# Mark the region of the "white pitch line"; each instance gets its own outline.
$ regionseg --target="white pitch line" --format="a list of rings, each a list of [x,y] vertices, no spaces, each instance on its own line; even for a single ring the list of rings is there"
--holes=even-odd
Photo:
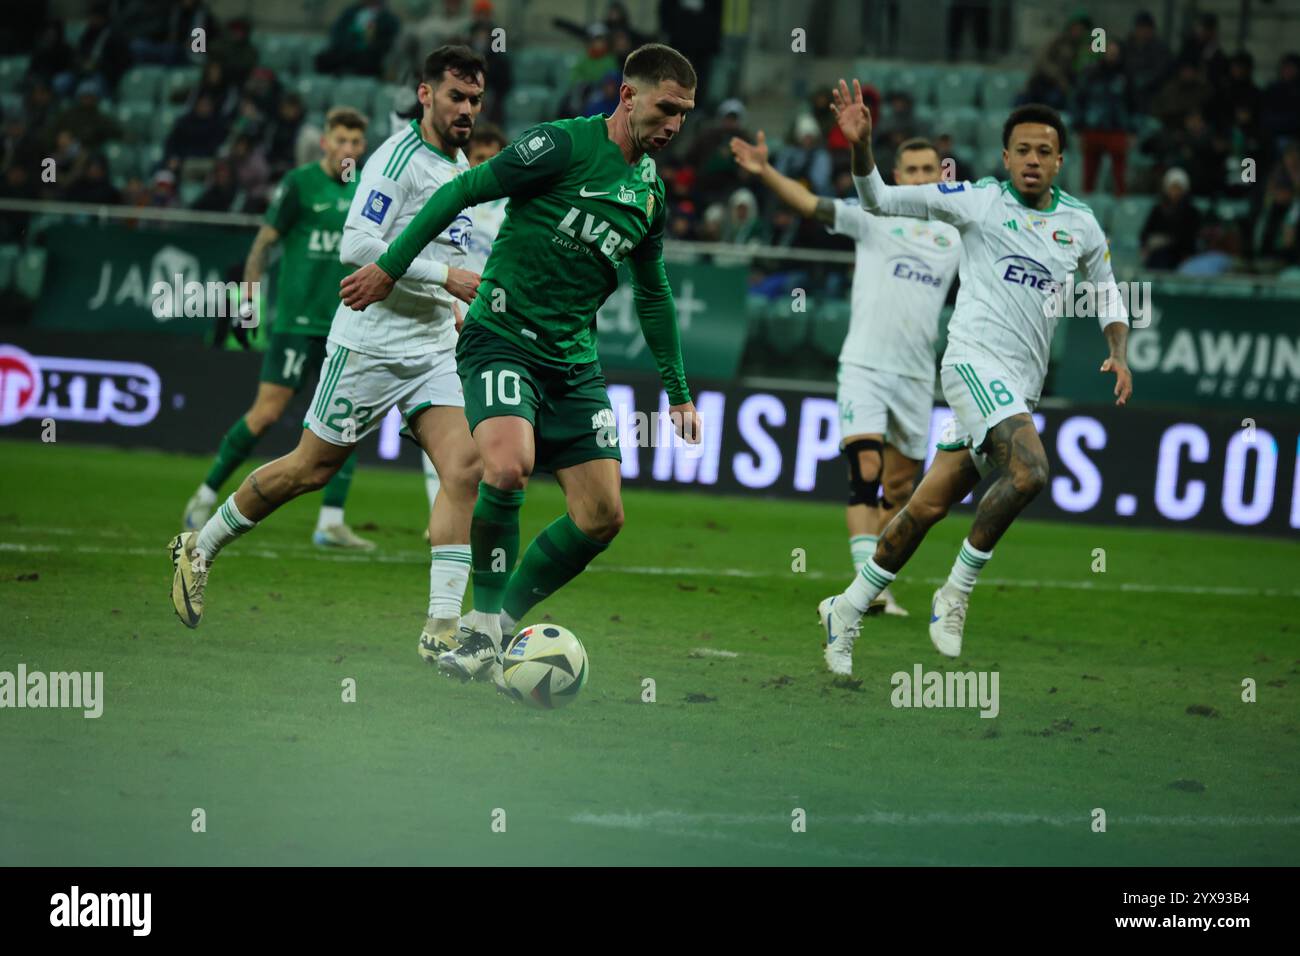
[[[983,588],[1076,590],[1105,594],[1173,594],[1247,598],[1270,597],[1300,598],[1300,588],[1273,588],[1163,584],[1124,582],[1109,584],[1085,580],[981,578]],[[426,564],[429,559],[426,552],[409,550],[360,553],[335,553],[308,546],[280,545],[275,550],[242,546],[230,552],[232,556],[271,560],[302,559],[351,563]],[[653,576],[680,576],[688,578],[787,579],[793,572],[729,568],[641,566],[596,564],[588,568],[588,572]],[[78,553],[141,556],[150,557],[167,551],[163,546],[139,547],[80,545],[70,546],[0,541],[0,552],[33,553],[59,553],[67,551]],[[816,571],[800,572],[803,579],[845,581],[850,576]],[[946,577],[907,577],[902,580],[934,585],[944,584]],[[38,529],[42,533],[61,534],[69,529]],[[140,541],[140,536],[117,536]]]

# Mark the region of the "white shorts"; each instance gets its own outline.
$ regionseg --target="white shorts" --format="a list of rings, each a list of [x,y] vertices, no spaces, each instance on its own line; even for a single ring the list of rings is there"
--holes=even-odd
[[[456,369],[454,347],[414,358],[384,359],[351,350],[330,340],[327,344],[325,359],[315,393],[304,424],[320,439],[336,445],[354,445],[380,425],[390,408],[396,406],[404,420],[427,406],[464,406],[461,384]]]
[[[910,459],[924,460],[934,403],[933,382],[848,363],[839,365],[837,396],[841,440],[856,434],[883,434],[886,442]]]
[[[943,393],[953,413],[952,427],[945,429],[938,444],[939,449],[951,451],[967,447],[983,475],[992,466],[980,451],[990,430],[1001,422],[1017,414],[1029,414],[1036,403],[1027,401],[1020,384],[1006,372],[995,367],[958,363],[941,367],[940,374]]]

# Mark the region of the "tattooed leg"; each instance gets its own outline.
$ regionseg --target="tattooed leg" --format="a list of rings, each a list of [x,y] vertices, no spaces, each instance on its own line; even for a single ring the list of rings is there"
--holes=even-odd
[[[301,434],[300,443],[294,451],[261,467],[249,475],[235,493],[235,502],[241,514],[253,522],[261,521],[282,505],[303,494],[323,487],[341,467],[353,450],[354,446],[339,446],[324,441],[305,428]]]
[[[948,451],[940,450],[905,507],[899,511],[882,532],[874,557],[877,566],[896,574],[916,550],[927,532],[947,514],[950,507],[965,498],[979,481],[979,474],[967,451]]]
[[[1001,422],[990,431],[985,447],[986,455],[1000,468],[1000,474],[982,497],[968,538],[971,544],[982,551],[991,551],[1015,518],[1046,485],[1049,470],[1046,454],[1031,417],[1021,413]]]

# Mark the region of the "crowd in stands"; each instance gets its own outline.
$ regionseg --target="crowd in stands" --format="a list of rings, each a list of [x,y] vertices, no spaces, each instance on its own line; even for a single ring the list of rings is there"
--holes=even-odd
[[[32,0],[14,20],[15,33],[0,55],[30,54],[20,92],[4,100],[0,196],[163,207],[187,206],[199,210],[260,212],[284,171],[316,155],[320,121],[292,79],[262,62],[249,18],[215,18],[205,0],[95,0],[74,40],[42,0]],[[1067,161],[1081,164],[1083,194],[1152,195],[1149,215],[1134,240],[1145,268],[1175,270],[1207,252],[1238,261],[1300,264],[1300,55],[1287,54],[1269,77],[1258,79],[1255,61],[1247,51],[1226,52],[1214,16],[1202,15],[1176,49],[1150,14],[1138,13],[1127,36],[1106,36],[1100,49],[1089,17],[1079,13],[1035,57],[1013,102],[1046,102],[1066,113],[1072,135]],[[485,118],[512,129],[508,109],[524,43],[499,29],[492,0],[361,0],[348,6],[323,34],[305,69],[340,78],[357,77],[410,90],[424,55],[439,43],[463,41],[485,55],[489,70]],[[669,195],[670,237],[737,244],[849,248],[819,225],[788,213],[734,164],[728,144],[733,135],[754,139],[747,105],[731,89],[706,91],[685,132],[657,161]],[[558,18],[554,25],[574,40],[565,81],[546,91],[545,118],[606,114],[616,106],[622,60],[638,44],[659,38],[690,55],[705,85],[723,48],[719,4],[660,0],[660,31],[637,28],[617,1],[595,24]],[[852,198],[848,145],[836,129],[828,89],[816,89],[790,117],[787,128],[769,131],[775,167],[824,196]],[[878,158],[887,172],[898,143],[927,135],[963,179],[998,171],[968,134],[945,124],[909,87],[884,81],[867,84]],[[140,135],[120,110],[122,88],[140,65],[177,69],[186,80],[163,88],[175,121],[148,141],[153,162],[125,177],[113,174],[113,145]],[[1248,203],[1247,225],[1226,225],[1204,209],[1208,199]],[[371,128],[372,148],[388,134],[385,121]],[[42,176],[42,163],[52,157],[58,172],[53,182]],[[193,49],[196,30],[206,38],[202,52]]]

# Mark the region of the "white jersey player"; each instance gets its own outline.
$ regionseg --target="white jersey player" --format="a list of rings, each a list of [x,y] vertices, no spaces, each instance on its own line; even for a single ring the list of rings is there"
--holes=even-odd
[[[480,277],[465,268],[471,223],[466,216],[454,222],[423,251],[389,297],[358,312],[340,306],[332,325],[319,383],[297,449],[253,472],[199,532],[182,534],[172,541],[174,607],[184,623],[195,628],[201,619],[209,566],[224,545],[245,533],[281,505],[328,482],[363,436],[376,428],[394,406],[444,478],[428,524],[432,550],[429,611],[418,649],[427,660],[458,645],[455,636],[470,567],[469,529],[482,468],[466,421],[454,354],[456,336],[453,300],[473,301]],[[443,46],[427,57],[419,93],[423,118],[386,140],[366,163],[342,233],[341,260],[356,267],[373,262],[438,188],[469,166],[462,154],[481,108],[486,67],[482,57],[465,47]]]
[[[468,214],[473,226],[466,247],[466,268],[480,275],[491,252],[492,246],[504,220],[508,196],[470,208]],[[468,164],[473,167],[492,158],[508,144],[503,133],[491,123],[477,124],[468,147]],[[437,470],[428,455],[421,455],[425,478],[426,490],[430,508],[434,505],[440,484]],[[464,310],[458,307],[456,328],[459,332]]]
[[[1133,387],[1126,359],[1128,317],[1114,282],[1105,235],[1088,208],[1053,185],[1063,162],[1066,131],[1059,115],[1047,106],[1031,105],[1014,110],[1003,126],[1003,161],[1011,181],[943,182],[928,186],[885,186],[876,168],[870,145],[871,121],[856,80],[852,95],[843,80],[834,92],[834,108],[841,130],[853,146],[853,173],[863,207],[874,213],[944,220],[961,231],[960,289],[941,368],[941,385],[955,416],[932,464],[907,506],[886,526],[873,556],[845,591],[820,603],[819,614],[827,641],[826,662],[839,673],[850,673],[852,645],[871,600],[892,581],[928,531],[990,471],[999,473],[980,500],[968,539],[964,541],[949,578],[933,597],[929,635],[939,653],[955,657],[960,653],[969,596],[998,539],[1046,483],[1049,463],[1030,414],[1040,396],[1063,287],[1070,274],[1078,273],[1097,295],[1097,315],[1110,351],[1100,370],[1116,374],[1116,405],[1126,405]]]
[[[842,451],[848,467],[849,491],[846,519],[854,568],[858,572],[874,552],[879,532],[910,498],[925,455],[933,405],[939,318],[958,265],[960,234],[947,222],[871,215],[856,202],[835,201],[815,195],[798,182],[783,175],[770,164],[764,133],[758,132],[756,145],[734,137],[730,145],[737,164],[757,176],[784,202],[804,216],[822,221],[830,231],[856,241],[850,324],[839,358],[837,397]],[[916,139],[903,142],[897,151],[893,178],[900,184],[932,184],[940,179],[940,156],[926,140]],[[872,609],[906,616],[886,588],[873,602]]]

